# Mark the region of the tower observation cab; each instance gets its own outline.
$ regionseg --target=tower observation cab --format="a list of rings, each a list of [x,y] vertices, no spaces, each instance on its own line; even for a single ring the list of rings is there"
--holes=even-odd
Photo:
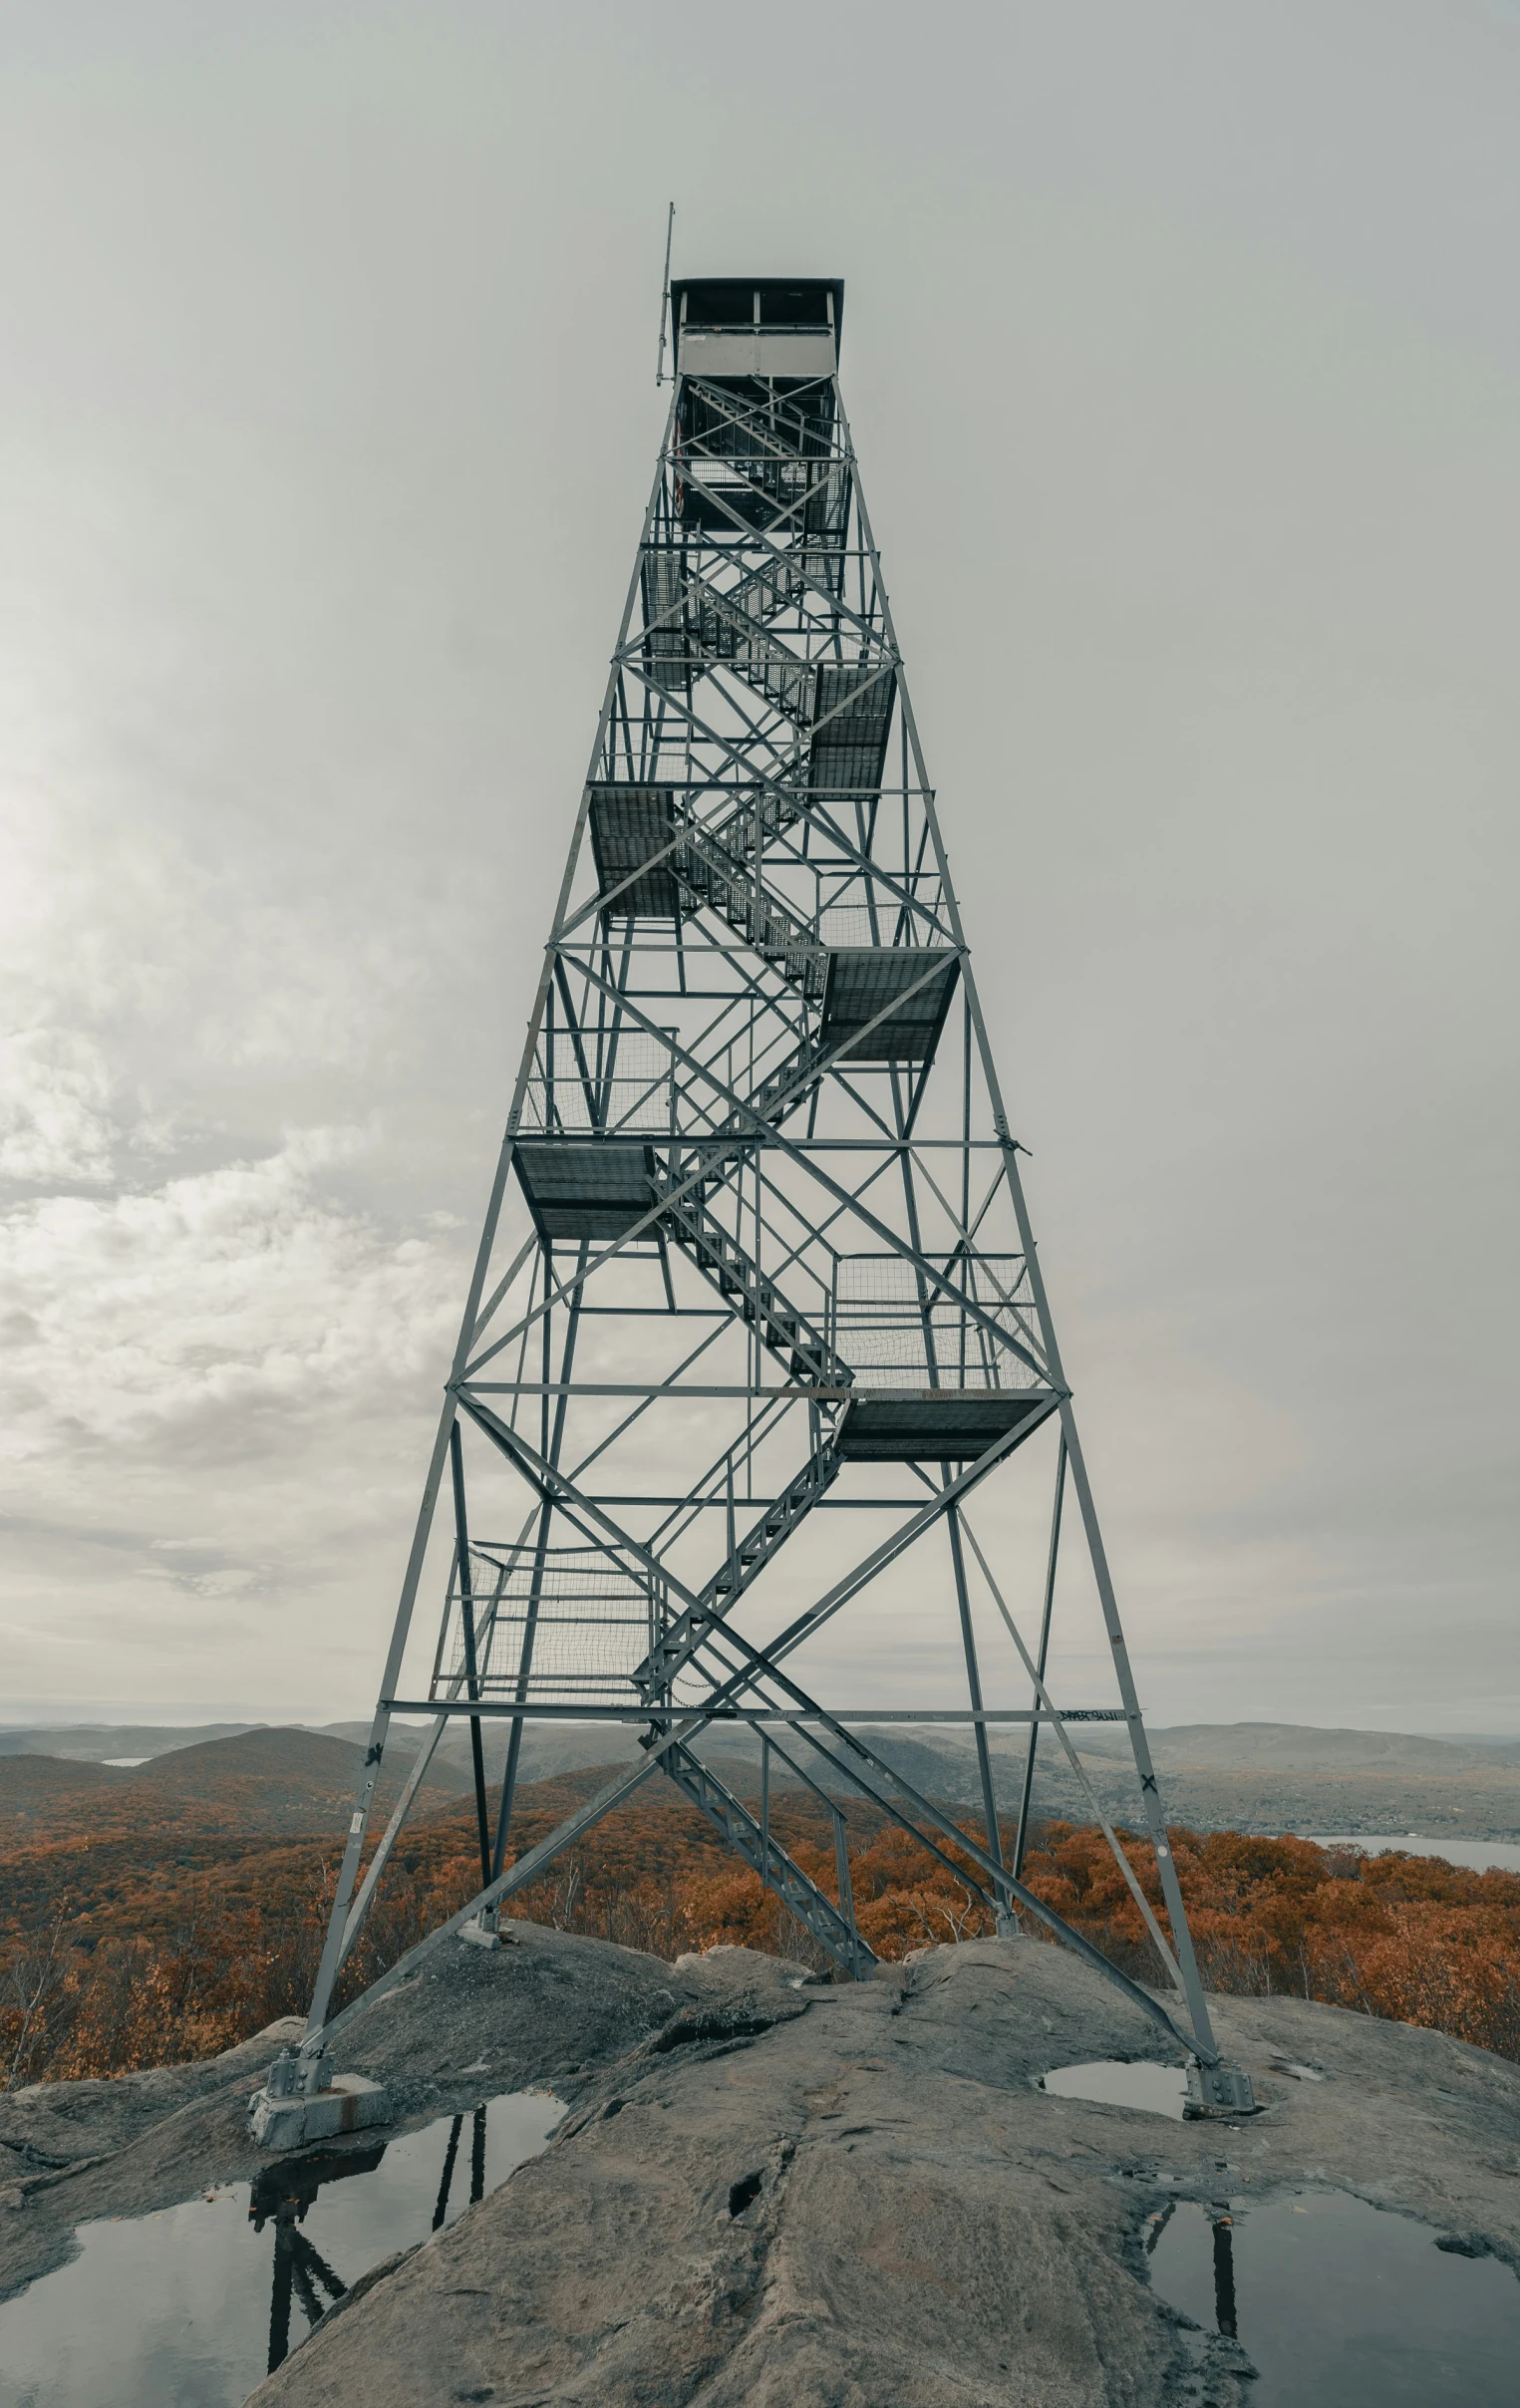
[[[916,727],[837,377],[845,293],[838,279],[692,278],[670,284],[674,374],[665,431],[554,914],[405,1579],[301,2058],[262,2093],[264,2130],[314,2138],[323,2086],[333,1990],[441,1733],[464,1716],[471,1732],[481,1882],[475,1900],[381,1978],[398,1979],[453,1933],[493,1948],[498,1910],[653,1772],[669,1778],[849,1977],[875,1962],[851,1904],[845,1801],[862,1797],[968,1885],[989,1927],[1009,1936],[1031,1916],[1108,1975],[1193,2058],[1202,2108],[1249,2112],[1250,2083],[1219,2063],[999,1081]],[[1038,1732],[1081,1718],[1125,1723],[1171,1939],[1114,1840],[1117,1863],[1178,1991],[1184,2026],[1026,1887],[1021,1870]],[[819,1702],[816,1633],[871,1685],[894,1580],[925,1674],[923,1719],[965,1724],[976,1752],[981,1834],[915,1789],[879,1750],[880,1701]],[[556,1715],[634,1728],[641,1751],[543,1839],[513,1858],[511,1834],[523,1731]],[[1044,1676],[1068,1465],[1119,1702],[1058,1708]],[[1055,1458],[1050,1547],[1010,1595],[1046,1594],[1038,1665],[993,1569],[1016,1518],[979,1543],[983,1490]],[[833,1893],[790,1856],[769,1827],[769,1780],[778,1763],[813,1790],[835,1822]],[[381,1757],[395,1713],[432,1721],[392,1820],[359,1880]],[[990,1729],[1021,1725],[1029,1748],[1015,1845],[1000,1824]],[[737,1725],[758,1756],[759,1798],[737,1796],[700,1751],[719,1726]],[[482,1732],[508,1734],[498,1797],[487,1797]],[[984,1682],[981,1646],[1018,1647]],[[439,1614],[436,1641],[413,1623],[419,1602]]]
[[[760,279],[741,281],[676,280],[670,288],[676,376],[725,381],[753,377],[815,387],[833,378],[837,367],[844,290],[842,281]]]

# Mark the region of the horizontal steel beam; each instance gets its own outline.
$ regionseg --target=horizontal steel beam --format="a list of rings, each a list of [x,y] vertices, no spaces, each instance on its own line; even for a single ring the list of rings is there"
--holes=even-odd
[[[643,1724],[676,1713],[697,1723],[804,1725],[815,1722],[869,1725],[1028,1724],[1064,1722],[1123,1722],[1127,1718],[1122,1708],[915,1709],[856,1708],[773,1709],[742,1707],[727,1702],[709,1709],[698,1703],[668,1706],[595,1704],[590,1702],[468,1701],[397,1698],[382,1700],[393,1715],[456,1716]]]
[[[586,1491],[588,1502],[608,1506],[629,1506],[678,1507],[691,1511],[704,1510],[729,1511],[729,1499],[724,1495],[662,1495],[648,1492],[620,1493]],[[825,1496],[814,1499],[809,1511],[860,1510],[918,1510],[923,1502],[921,1496],[837,1498]],[[781,1498],[737,1490],[733,1505],[767,1509],[781,1503]],[[477,1541],[481,1547],[511,1544],[503,1541]]]
[[[865,1398],[872,1401],[933,1402],[943,1405],[964,1396],[977,1398],[1013,1394],[1043,1397],[1049,1394],[1052,1405],[1060,1401],[1060,1397],[1034,1383],[1025,1388],[880,1387],[807,1385],[695,1384],[654,1381],[613,1383],[572,1380],[568,1382],[490,1381],[467,1378],[458,1383],[460,1394],[581,1395],[656,1395],[668,1393],[673,1397],[762,1398],[812,1402],[841,1402]]]

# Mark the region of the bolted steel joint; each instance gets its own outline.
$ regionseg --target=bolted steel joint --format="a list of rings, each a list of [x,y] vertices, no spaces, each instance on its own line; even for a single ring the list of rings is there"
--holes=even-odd
[[[1258,2112],[1250,2076],[1241,2068],[1218,2062],[1205,2064],[1195,2058],[1187,2065],[1187,2096],[1184,2113],[1191,2118],[1248,2116]]]
[[[292,2097],[297,2092],[298,2062],[294,2048],[285,2047],[270,2066],[265,2087],[269,2097],[276,2099]]]

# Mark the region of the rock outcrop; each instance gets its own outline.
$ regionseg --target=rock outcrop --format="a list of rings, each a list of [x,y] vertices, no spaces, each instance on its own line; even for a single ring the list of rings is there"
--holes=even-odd
[[[1150,2288],[1143,2235],[1170,2198],[1260,2197],[1305,2183],[1334,2183],[1520,2267],[1520,2067],[1431,2033],[1294,2000],[1218,2000],[1221,2039],[1252,2073],[1266,2112],[1242,2124],[1190,2123],[1046,2094],[1035,2085],[1050,2067],[1105,2056],[1154,2057],[1154,2027],[1077,1959],[1030,1940],[944,1948],[857,1986],[823,1986],[776,1960],[730,1949],[676,1964],[526,1927],[518,1947],[490,1956],[458,1948],[355,2022],[342,2061],[389,2082],[410,2125],[490,2091],[549,2081],[571,2108],[545,2155],[338,2306],[254,2396],[259,2408],[425,2408],[469,2401],[503,2408],[1125,2408],[1248,2401],[1251,2371],[1234,2343],[1190,2329]],[[0,2233],[29,2225],[56,2255],[79,2216],[137,2211],[249,2169],[241,2109],[255,2075],[239,2070],[105,2159],[32,2195]]]

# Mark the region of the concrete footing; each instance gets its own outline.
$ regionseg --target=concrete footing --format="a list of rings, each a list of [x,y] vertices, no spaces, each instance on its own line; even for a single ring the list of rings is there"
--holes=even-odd
[[[393,2121],[393,2111],[384,2086],[358,2074],[337,2074],[316,2090],[282,2087],[279,2078],[288,2060],[280,2060],[271,2071],[270,2080],[250,2100],[249,2127],[254,2144],[271,2151],[284,2151],[324,2139]]]

